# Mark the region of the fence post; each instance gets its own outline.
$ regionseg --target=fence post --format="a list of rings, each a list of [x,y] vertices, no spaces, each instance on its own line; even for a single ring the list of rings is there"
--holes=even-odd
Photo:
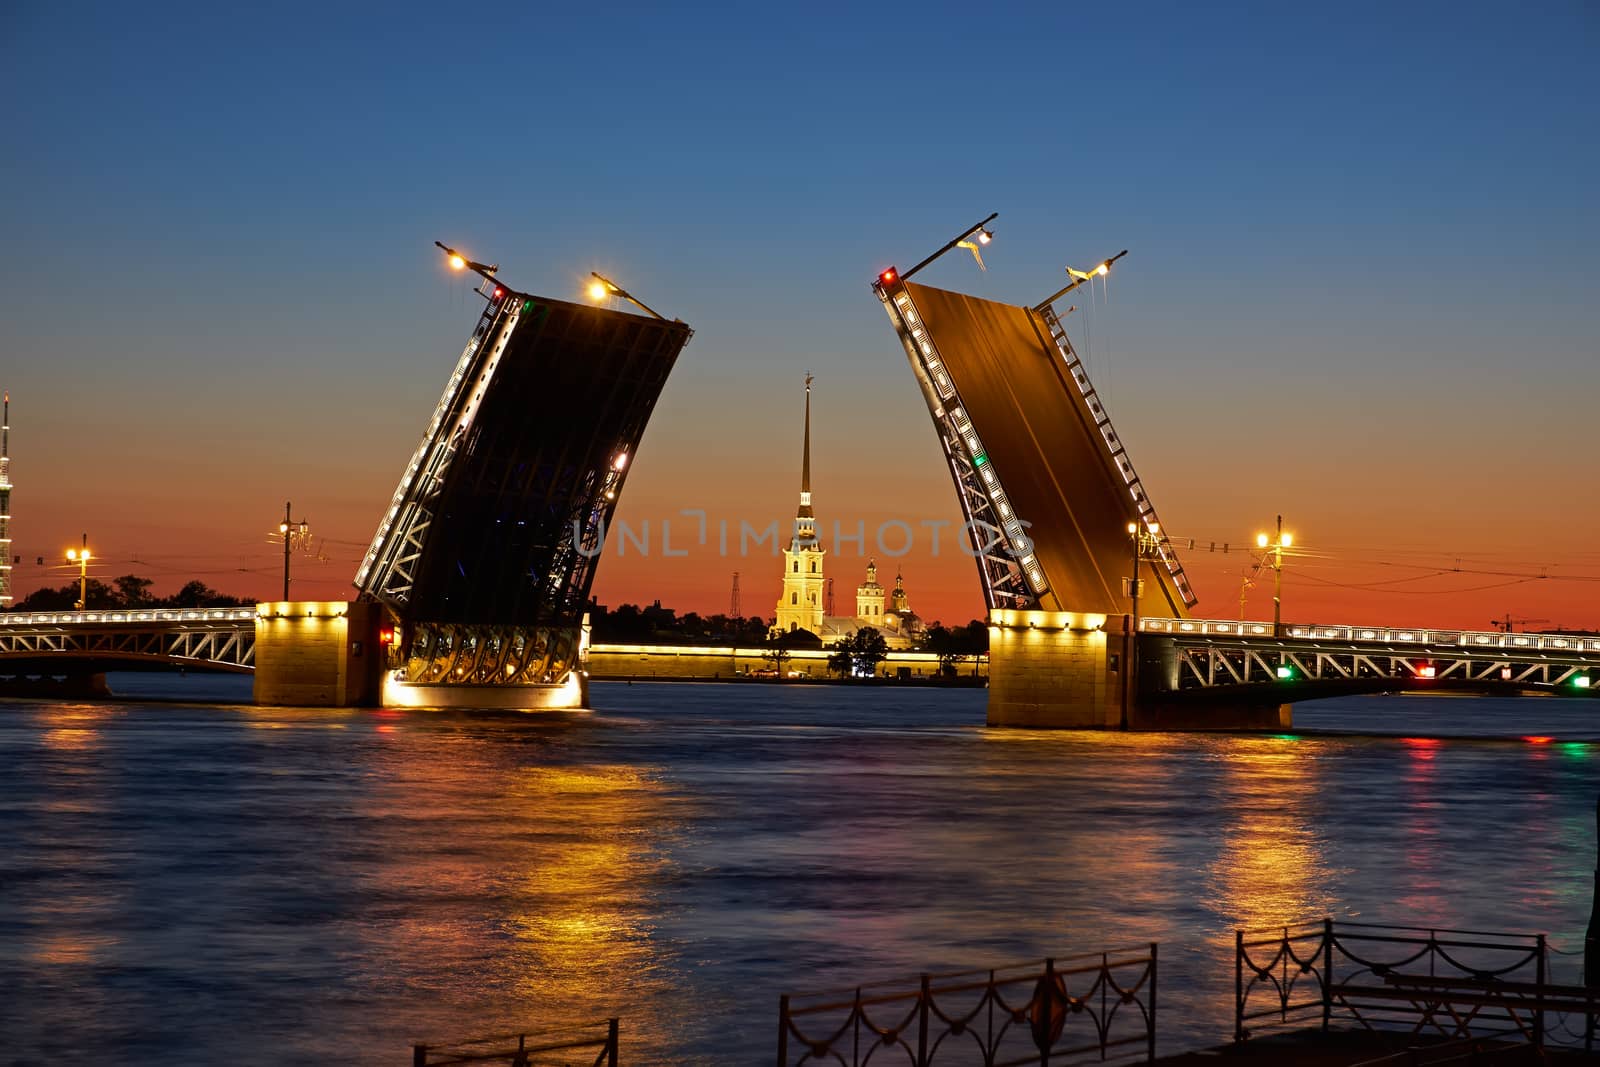
[[[1236,1022],[1234,1039],[1236,1043],[1242,1043],[1247,1037],[1244,1025],[1244,1009],[1245,1003],[1243,977],[1244,945],[1244,930],[1236,929],[1236,956],[1235,960],[1236,982]]]
[[[1330,915],[1324,921],[1323,947],[1324,961],[1322,986],[1323,1012],[1323,1020],[1322,1027],[1325,1032],[1329,1029],[1331,1020],[1334,955],[1333,921]]]
[[[780,995],[780,1031],[778,1044],[777,1067],[787,1067],[787,1040],[789,1024],[790,998],[788,994]]]
[[[931,996],[931,987],[930,976],[925,973],[921,975],[918,1014],[918,1043],[915,1063],[917,1067],[927,1067],[929,1062],[928,1043],[928,1023],[929,1003]]]
[[[1546,960],[1546,935],[1540,932],[1537,936],[1536,980],[1538,990],[1536,996],[1534,1022],[1534,1043],[1537,1048],[1543,1050],[1544,1032],[1544,1006],[1546,994],[1545,986],[1547,981]]]
[[[1157,970],[1158,956],[1158,946],[1157,942],[1150,942],[1150,982],[1149,1005],[1148,1042],[1147,1060],[1153,1063],[1156,1057]]]
[[[1043,1025],[1042,1030],[1036,1028],[1035,1037],[1040,1053],[1040,1067],[1049,1067],[1050,1048],[1053,1043],[1052,1029],[1055,987],[1054,962],[1053,958],[1047,958],[1045,962],[1045,978],[1043,1004],[1035,1009],[1042,1012]]]
[[[608,1019],[608,1031],[609,1051],[607,1063],[607,1067],[618,1067],[620,1050],[619,1045],[619,1020],[616,1016]]]

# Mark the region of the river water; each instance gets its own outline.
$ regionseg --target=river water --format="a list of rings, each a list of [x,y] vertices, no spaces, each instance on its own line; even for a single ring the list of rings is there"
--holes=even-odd
[[[130,676],[112,682],[133,695],[159,684],[206,703],[0,703],[0,1064],[111,1059],[119,1063],[407,1062],[412,1040],[493,1032],[558,1019],[620,1015],[626,1064],[759,1064],[773,1061],[780,993],[1160,941],[1160,1050],[1221,1042],[1231,1036],[1232,930],[1320,917],[1549,934],[1556,950],[1580,951],[1592,895],[1600,704],[1592,700],[1384,697],[1321,702],[1297,708],[1297,729],[1372,732],[1274,737],[1052,733],[984,728],[982,691],[756,685],[597,684],[594,713],[537,716],[248,707],[248,680],[149,681]],[[1555,955],[1555,978],[1577,980],[1579,957]]]

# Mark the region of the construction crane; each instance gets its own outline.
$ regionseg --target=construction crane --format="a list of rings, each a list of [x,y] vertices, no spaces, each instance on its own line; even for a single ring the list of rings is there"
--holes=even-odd
[[[1548,619],[1538,618],[1514,618],[1508,613],[1504,618],[1491,620],[1491,625],[1496,629],[1504,633],[1513,633],[1518,625],[1523,626],[1525,632],[1526,624],[1546,624],[1552,621]]]

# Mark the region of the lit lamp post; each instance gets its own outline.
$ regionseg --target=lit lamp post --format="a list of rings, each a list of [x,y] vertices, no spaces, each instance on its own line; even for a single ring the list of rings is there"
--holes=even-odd
[[[308,533],[308,524],[302,519],[297,522],[291,518],[292,504],[286,501],[284,518],[279,527],[283,540],[284,557],[283,564],[283,600],[288,602],[290,595],[290,560],[292,544],[297,537],[303,539]]]
[[[80,569],[80,596],[75,606],[78,611],[86,610],[86,595],[87,565],[91,558],[91,553],[87,546],[87,534],[83,533],[82,547],[78,549],[68,549],[65,554],[69,562],[78,562]]]
[[[1276,537],[1270,540],[1266,533],[1257,533],[1257,547],[1267,551],[1274,573],[1274,636],[1282,636],[1281,607],[1281,581],[1283,550],[1291,546],[1293,542],[1292,534],[1285,533],[1282,528],[1282,516],[1278,515],[1276,525]]]
[[[635,305],[657,319],[663,321],[670,321],[611,280],[596,272],[591,271],[591,276],[594,280],[589,283],[587,290],[589,298],[597,302],[613,297],[625,300]]]

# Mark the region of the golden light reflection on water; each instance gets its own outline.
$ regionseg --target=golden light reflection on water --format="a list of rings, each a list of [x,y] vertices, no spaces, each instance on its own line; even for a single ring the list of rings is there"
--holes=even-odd
[[[652,965],[650,886],[660,872],[661,861],[648,853],[648,841],[638,831],[657,811],[656,785],[634,768],[621,766],[529,768],[518,776],[505,799],[525,810],[549,813],[562,831],[547,839],[537,854],[531,855],[515,890],[516,908],[507,925],[515,934],[521,965],[516,989],[531,1002],[562,1005],[582,1016],[612,1015],[625,994],[632,1014],[663,987]]]
[[[118,944],[118,939],[102,935],[81,935],[63,932],[45,932],[36,937],[31,946],[30,956],[35,962],[59,966],[88,964],[93,962],[108,949]]]
[[[1218,798],[1225,814],[1223,840],[1212,870],[1216,913],[1234,916],[1236,926],[1254,931],[1326,915],[1332,885],[1322,843],[1307,811],[1306,799],[1314,795],[1318,785],[1314,742],[1286,739],[1234,739],[1217,751],[1223,767]]]
[[[418,763],[414,749],[394,763],[395,778],[373,800],[412,820],[403,867],[392,874],[402,911],[395,924],[374,928],[374,951],[389,956],[411,992],[395,1013],[425,1039],[623,1015],[628,1019],[629,1045],[636,1053],[659,1040],[674,1021],[669,973],[654,937],[660,911],[661,837],[671,831],[670,798],[647,770],[618,764],[537,765],[537,755],[512,744],[459,744],[443,748],[434,736],[429,760]],[[384,732],[384,745],[406,743],[404,730]],[[494,796],[492,820],[484,820],[484,796]]]
[[[38,739],[43,751],[29,769],[38,778],[29,804],[54,821],[48,849],[68,849],[90,873],[105,875],[110,865],[103,852],[105,842],[93,836],[92,825],[83,820],[103,814],[108,809],[106,777],[102,763],[105,724],[121,715],[118,710],[100,706],[65,705],[46,708],[40,716]],[[31,898],[17,915],[28,932],[23,941],[23,955],[37,963],[52,966],[81,966],[97,963],[119,939],[84,930],[102,921],[120,905],[122,897],[106,888],[114,884],[111,878],[86,878],[76,882],[70,891],[58,890]],[[39,848],[44,842],[23,839],[10,842],[11,849],[25,851]]]

